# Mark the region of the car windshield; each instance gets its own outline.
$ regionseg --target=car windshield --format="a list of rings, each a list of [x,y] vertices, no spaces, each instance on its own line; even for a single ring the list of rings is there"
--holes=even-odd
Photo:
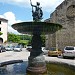
[[[6,46],[6,48],[12,48],[12,46]]]
[[[74,47],[66,47],[65,50],[74,50]]]
[[[14,47],[16,48],[20,48],[20,46],[18,45],[16,46]]]
[[[56,51],[56,48],[50,48],[51,51]]]
[[[32,48],[32,46],[30,45],[28,45],[27,48]]]

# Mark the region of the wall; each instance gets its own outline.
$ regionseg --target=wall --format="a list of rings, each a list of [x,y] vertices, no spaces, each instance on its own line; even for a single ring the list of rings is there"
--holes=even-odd
[[[1,32],[4,34],[0,35],[0,39],[1,37],[3,40],[3,44],[6,40],[7,42],[7,32],[8,28],[7,30],[8,26],[7,28],[8,24],[8,21],[6,19],[0,18],[1,24],[0,23]]]
[[[51,36],[51,35],[52,34],[48,35],[46,45],[47,48],[49,48],[53,46],[57,47],[55,46],[57,46],[62,49],[66,46],[73,45],[71,46],[75,46],[75,0],[66,0],[62,2],[50,16],[49,21],[48,19],[44,21],[48,22],[57,23],[62,25],[64,27],[60,30],[59,30],[54,34],[53,35],[55,36]],[[55,43],[54,41],[54,43],[50,42],[53,41],[54,39],[52,40],[50,39],[53,38],[55,38]],[[49,43],[51,44],[48,44]]]

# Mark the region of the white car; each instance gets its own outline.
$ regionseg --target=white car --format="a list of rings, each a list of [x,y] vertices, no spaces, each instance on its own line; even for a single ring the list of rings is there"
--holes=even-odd
[[[22,51],[22,47],[19,45],[18,45],[14,47],[14,51],[20,51],[18,52]]]
[[[68,57],[75,57],[75,47],[73,46],[67,46],[64,48],[63,55],[62,53],[63,58]]]
[[[26,47],[26,50],[31,51],[32,50],[32,46],[30,45]]]
[[[48,50],[44,47],[42,47],[42,50],[44,55],[48,54]]]
[[[6,51],[12,51],[13,50],[13,46],[7,46],[5,47]]]

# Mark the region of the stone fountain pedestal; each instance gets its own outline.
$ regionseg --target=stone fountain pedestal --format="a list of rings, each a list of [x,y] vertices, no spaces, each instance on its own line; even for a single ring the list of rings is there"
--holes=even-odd
[[[45,60],[43,55],[42,54],[36,57],[35,58],[30,56],[28,59],[28,62],[27,73],[32,73],[37,74],[41,73],[39,74],[44,73],[47,71]]]
[[[41,30],[40,27],[39,29],[37,25],[36,27],[34,27],[33,31],[32,44],[31,42],[32,48],[30,55],[28,59],[28,63],[27,72],[34,73],[34,74],[41,73],[45,73],[47,70],[44,56],[43,55],[42,48],[41,50],[42,47],[42,43],[41,34]]]

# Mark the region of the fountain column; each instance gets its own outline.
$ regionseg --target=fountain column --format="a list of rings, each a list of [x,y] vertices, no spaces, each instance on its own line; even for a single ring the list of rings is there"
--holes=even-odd
[[[46,66],[45,59],[43,55],[42,48],[41,50],[42,46],[42,42],[41,35],[41,30],[39,26],[35,27],[34,27],[33,31],[32,44],[32,49],[30,53],[30,55],[28,59],[28,63],[27,72],[33,73],[37,74],[35,73],[45,73],[47,69]]]
[[[37,73],[42,73],[46,72],[46,68],[45,59],[43,55],[43,53],[41,49],[42,47],[42,42],[41,38],[40,34],[41,36],[42,27],[40,25],[36,25],[36,27],[35,25],[32,31],[33,35],[32,40],[32,51],[31,49],[30,55],[28,59],[28,65],[27,70],[28,72]],[[32,11],[33,21],[37,23],[39,21],[41,21],[43,15],[43,11],[42,13],[41,7],[39,7],[40,3],[38,2],[37,1],[36,5],[33,5],[31,1],[31,0],[30,1],[32,8]],[[33,9],[34,7],[35,9],[34,11]]]

